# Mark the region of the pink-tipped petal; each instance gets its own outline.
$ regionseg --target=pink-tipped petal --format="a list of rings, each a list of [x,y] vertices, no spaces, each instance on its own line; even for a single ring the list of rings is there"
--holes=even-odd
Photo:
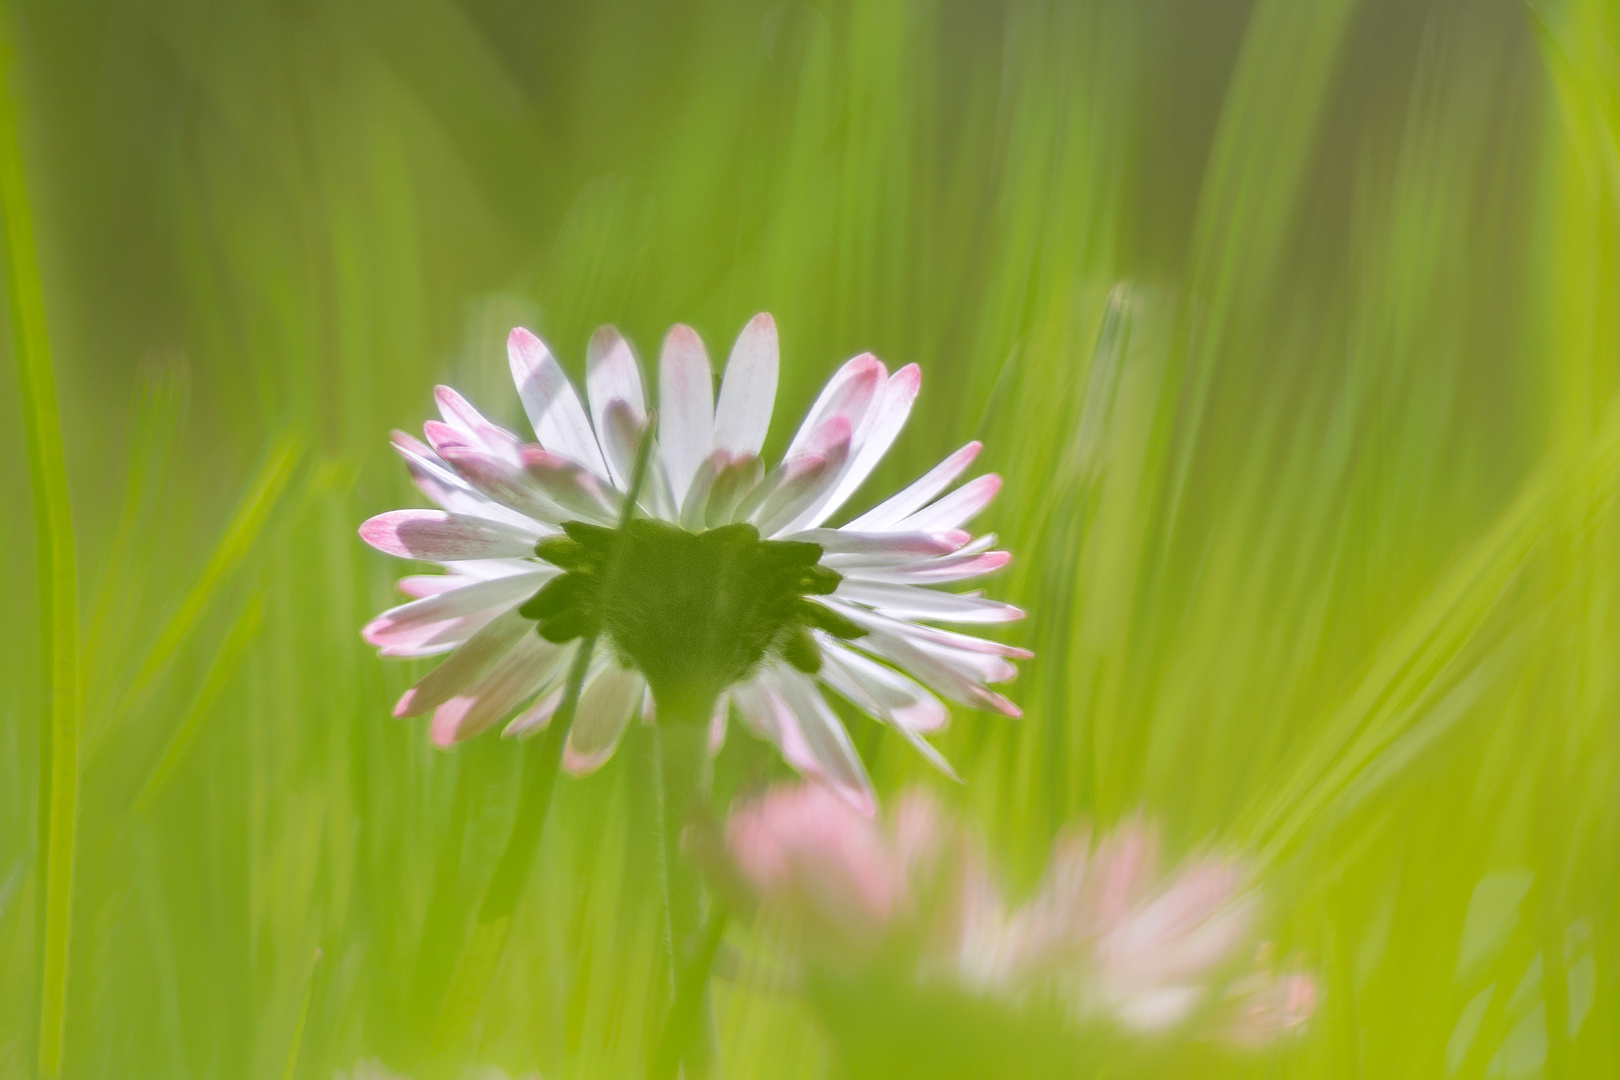
[[[775,536],[834,481],[847,458],[850,442],[850,423],[844,415],[835,414],[822,421],[804,442],[805,450],[790,455],[775,472],[777,481],[773,487],[769,477],[754,494],[769,492],[760,499],[758,508],[750,516],[764,537]]]
[[[522,457],[524,471],[546,496],[571,516],[602,525],[613,525],[616,521],[622,499],[618,492],[608,488],[591,472],[575,462],[537,447],[525,447]]]
[[[920,370],[915,363],[896,371],[878,391],[876,399],[853,436],[850,460],[834,487],[800,516],[804,527],[820,525],[840,509],[865,481],[890,448],[905,424],[920,386]]]
[[[420,490],[443,509],[449,512],[524,527],[524,516],[496,502],[472,487],[429,447],[403,432],[394,431],[392,441],[396,449],[406,461],[411,477]]]
[[[572,775],[584,775],[600,767],[612,754],[646,688],[645,682],[638,673],[622,668],[611,660],[592,679],[582,692],[569,734],[564,757],[564,766]]]
[[[727,451],[717,450],[707,455],[700,463],[693,475],[686,491],[680,501],[679,523],[687,530],[693,532],[702,531],[705,525],[710,496],[719,471],[729,465],[730,455]]]
[[[462,587],[422,598],[386,611],[369,622],[362,630],[362,637],[369,643],[382,648],[414,647],[433,643],[433,635],[448,624],[470,615],[487,611],[493,615],[526,599],[553,575],[537,568],[536,573],[481,580],[462,579]],[[452,582],[457,578],[446,576]]]
[[[400,510],[377,515],[364,523],[359,530],[361,538],[378,550],[401,557],[440,562],[525,556],[531,554],[540,530],[524,531],[512,526],[435,510]]]
[[[488,420],[460,394],[449,386],[439,385],[434,388],[435,400],[445,423],[462,431],[469,440],[477,440],[477,430],[482,427],[492,427]]]
[[[526,635],[533,635],[533,624],[513,610],[497,617],[461,645],[403,696],[393,712],[398,717],[420,715],[434,709],[475,684]]]
[[[938,699],[914,680],[902,673],[878,663],[841,642],[823,640],[822,652],[828,668],[836,668],[844,678],[858,685],[876,707],[873,716],[918,732],[930,732],[942,729],[948,721],[948,711]]]
[[[840,529],[815,528],[782,535],[782,539],[816,543],[829,555],[869,555],[875,563],[908,562],[951,554],[968,541],[969,535],[961,531],[864,533]]]
[[[434,574],[430,575],[410,575],[399,580],[396,587],[402,594],[414,599],[421,599],[457,589],[466,584],[467,580],[457,575],[445,574]]]
[[[848,576],[870,581],[898,584],[931,585],[966,580],[988,574],[1005,566],[1011,559],[1010,553],[1004,550],[970,554],[959,552],[953,555],[904,565],[887,567],[843,566],[838,559],[829,558],[828,564]]]
[[[1001,478],[995,474],[988,474],[976,478],[929,506],[895,523],[892,528],[899,530],[933,531],[959,528],[985,508],[994,498],[1002,486]]]
[[[712,373],[707,352],[699,335],[689,327],[677,323],[665,336],[660,356],[660,410],[658,439],[660,452],[676,504],[683,506],[694,476],[713,447],[714,411]]]
[[[857,530],[883,531],[926,505],[949,486],[976,458],[982,447],[980,442],[974,440],[954,452],[918,480],[889,499],[851,521],[844,527]]]
[[[547,347],[532,332],[516,327],[508,337],[508,354],[513,377],[525,410],[541,446],[584,467],[603,479],[608,479],[608,472],[589,420],[571,383]]]
[[[841,415],[848,420],[852,434],[860,428],[887,377],[886,367],[871,353],[864,353],[848,361],[833,375],[809,411],[786,451],[785,457],[803,452],[816,453],[815,439],[820,426],[832,416]]]
[[[510,457],[494,455],[479,449],[446,447],[441,452],[458,473],[479,492],[502,505],[517,511],[534,523],[537,530],[541,525],[556,526],[570,518],[523,467],[520,453]]]
[[[593,425],[607,461],[610,477],[621,490],[627,489],[630,481],[629,469],[634,457],[634,447],[630,451],[630,463],[624,462],[621,446],[617,455],[610,440],[609,415],[616,405],[630,419],[638,430],[645,425],[646,415],[643,387],[638,364],[628,344],[615,328],[604,325],[592,335],[587,350],[587,391]]]
[[[774,320],[767,312],[753,317],[739,335],[729,357],[714,414],[714,446],[737,455],[758,455],[764,443],[772,414],[778,378],[778,341]]]
[[[765,475],[764,466],[760,458],[751,454],[733,457],[715,476],[704,513],[704,522],[710,529],[744,519],[743,507],[748,506],[754,493],[760,489]]]
[[[445,747],[472,737],[491,727],[561,675],[563,654],[568,651],[533,634],[526,634],[474,684],[435,709],[430,733],[435,744]]]
[[[767,674],[792,710],[817,775],[828,782],[840,796],[863,815],[870,816],[875,813],[876,804],[869,779],[842,723],[827,704],[820,691],[808,677],[794,669],[779,665]]]
[[[914,619],[963,624],[994,624],[1022,619],[1025,613],[1021,609],[974,595],[948,593],[936,589],[864,581],[854,578],[844,578],[834,595],[871,608],[896,619]]]
[[[729,696],[722,694],[711,717],[708,731],[707,748],[710,758],[717,757],[724,746],[728,728]]]
[[[556,686],[551,690],[542,694],[528,707],[511,720],[502,731],[502,738],[524,738],[546,728],[564,696],[565,690],[564,686]]]
[[[874,684],[855,676],[847,659],[856,655],[837,656],[830,642],[822,642],[824,662],[819,678],[841,696],[867,714],[886,721],[934,767],[952,779],[961,782],[961,778],[937,749],[924,740],[913,725],[905,722],[880,697],[893,699],[892,688]]]

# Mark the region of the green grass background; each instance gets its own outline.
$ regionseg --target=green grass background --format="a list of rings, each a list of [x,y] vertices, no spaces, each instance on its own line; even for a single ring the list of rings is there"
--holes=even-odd
[[[1031,884],[1061,823],[1148,813],[1176,852],[1218,841],[1260,860],[1278,946],[1319,973],[1322,1005],[1305,1038],[1268,1054],[1183,1049],[1153,1075],[1324,1077],[1620,1076],[1620,242],[1620,7],[1611,0],[899,0],[703,4],[257,0],[29,0],[11,5],[15,96],[59,397],[78,566],[79,822],[66,999],[65,1076],[323,1079],[372,1056],[416,1077],[458,1077],[475,1063],[558,1078],[638,1076],[664,1011],[649,734],[636,730],[600,774],[561,784],[540,858],[487,989],[448,1022],[433,1004],[506,836],[520,755],[494,736],[443,754],[388,708],[421,668],[376,658],[357,636],[402,569],[354,536],[366,515],[419,501],[385,442],[389,427],[417,428],[441,379],[515,424],[501,341],[514,322],[536,328],[577,374],[591,328],[616,322],[648,359],[671,321],[692,323],[720,356],[751,313],[773,311],[784,345],[776,450],[830,369],[861,349],[924,367],[919,408],[868,497],[978,435],[1007,488],[987,519],[1018,557],[994,589],[1031,611],[1010,637],[1038,652],[1013,688],[1024,720],[962,712],[942,742],[968,784],[939,782],[904,744],[863,720],[852,727],[881,791],[927,782],[978,820],[1001,850],[1014,892]],[[37,1051],[41,661],[28,471],[0,468],[0,554],[12,580],[0,643],[0,1076],[27,1076]],[[835,1068],[817,1025],[738,933],[715,998],[726,1075],[819,1077]],[[757,743],[734,734],[720,763],[716,804],[783,771]],[[11,362],[0,385],[0,456],[26,458]]]

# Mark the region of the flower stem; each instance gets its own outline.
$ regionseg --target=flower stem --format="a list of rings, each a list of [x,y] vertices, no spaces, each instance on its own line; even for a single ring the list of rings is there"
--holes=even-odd
[[[41,916],[37,1063],[40,1076],[52,1079],[60,1074],[63,1055],[78,799],[78,671],[76,559],[60,427],[31,218],[25,187],[12,86],[15,71],[9,25],[0,29],[0,166],[0,214],[4,220],[14,356],[18,367],[36,530],[37,586],[39,593],[41,668],[49,679],[40,732],[39,829],[36,880]]]
[[[727,912],[717,908],[708,915],[699,940],[678,971],[672,1003],[649,1069],[650,1080],[671,1080],[676,1074],[681,1058],[687,1051],[703,1008],[707,1006],[707,990],[709,973],[728,921]]]
[[[527,746],[523,786],[508,842],[485,891],[472,932],[461,951],[438,1022],[434,1043],[442,1049],[459,1039],[482,997],[504,942],[505,934],[541,839],[565,745],[597,639],[593,636],[581,640],[573,659],[563,697],[543,734]]]
[[[593,633],[581,640],[571,665],[562,700],[543,733],[528,752],[523,789],[508,842],[487,887],[471,935],[461,949],[433,1040],[436,1049],[446,1049],[464,1034],[498,960],[510,920],[541,839],[563,753],[597,640]],[[620,531],[631,521],[647,477],[657,418],[652,416],[642,438],[619,524]]]
[[[712,1073],[717,1052],[708,989],[708,970],[714,949],[698,939],[703,920],[702,886],[692,866],[680,856],[681,834],[692,813],[707,802],[711,777],[708,749],[708,716],[673,715],[658,701],[656,740],[659,772],[659,800],[663,877],[672,997],[670,1013],[648,1074],[656,1080],[670,1079],[683,1059],[689,1080],[698,1080]]]

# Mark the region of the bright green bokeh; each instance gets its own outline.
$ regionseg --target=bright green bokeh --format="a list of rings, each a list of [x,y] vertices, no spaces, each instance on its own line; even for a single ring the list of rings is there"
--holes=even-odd
[[[882,794],[926,782],[979,820],[1024,888],[1064,821],[1152,815],[1176,852],[1219,841],[1260,859],[1278,945],[1319,973],[1323,1003],[1304,1040],[1265,1054],[1185,1049],[1167,1075],[1343,1077],[1620,1076],[1620,115],[1620,6],[1612,0],[832,0],[826,3],[369,3],[32,0],[13,5],[23,138],[61,407],[81,573],[82,784],[64,1075],[87,1078],[324,1078],[373,1056],[424,1080],[478,1064],[560,1078],[638,1076],[665,1008],[649,731],[637,728],[596,776],[562,782],[540,856],[487,991],[443,1012],[433,1006],[459,945],[423,927],[470,924],[517,798],[517,748],[490,735],[445,754],[388,711],[422,666],[377,659],[357,636],[402,569],[355,537],[365,516],[419,502],[386,439],[430,416],[432,383],[450,381],[495,419],[520,422],[502,345],[511,324],[535,328],[577,374],[591,329],[615,322],[648,360],[671,322],[691,323],[718,357],[754,312],[771,310],[782,333],[775,452],[834,365],[863,349],[924,370],[917,411],[865,498],[905,481],[972,436],[1007,486],[986,520],[1018,558],[991,589],[1032,613],[1008,638],[1037,652],[1011,690],[1024,720],[960,711],[940,744],[968,784],[941,781],[902,740],[858,719],[851,730]],[[14,574],[0,650],[0,1077],[27,1076],[35,1051],[35,816],[42,700],[32,521],[15,371],[9,357],[0,384],[0,554]],[[829,1076],[826,1040],[740,931],[738,957],[713,991],[727,1077]],[[786,771],[763,746],[734,731],[717,766],[716,805]]]

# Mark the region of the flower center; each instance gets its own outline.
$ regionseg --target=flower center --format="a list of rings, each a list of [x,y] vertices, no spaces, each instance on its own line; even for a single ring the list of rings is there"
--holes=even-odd
[[[744,679],[767,654],[778,655],[807,672],[819,671],[821,656],[809,629],[816,627],[843,639],[861,636],[865,631],[807,596],[833,593],[842,576],[818,563],[823,549],[814,543],[762,540],[754,526],[742,522],[693,534],[662,520],[637,518],[618,531],[580,522],[564,524],[564,533],[538,542],[535,554],[564,570],[521,607],[519,613],[537,622],[540,636],[559,643],[594,633],[606,633],[625,663],[646,677],[662,718],[706,722],[716,698],[727,687]]]

